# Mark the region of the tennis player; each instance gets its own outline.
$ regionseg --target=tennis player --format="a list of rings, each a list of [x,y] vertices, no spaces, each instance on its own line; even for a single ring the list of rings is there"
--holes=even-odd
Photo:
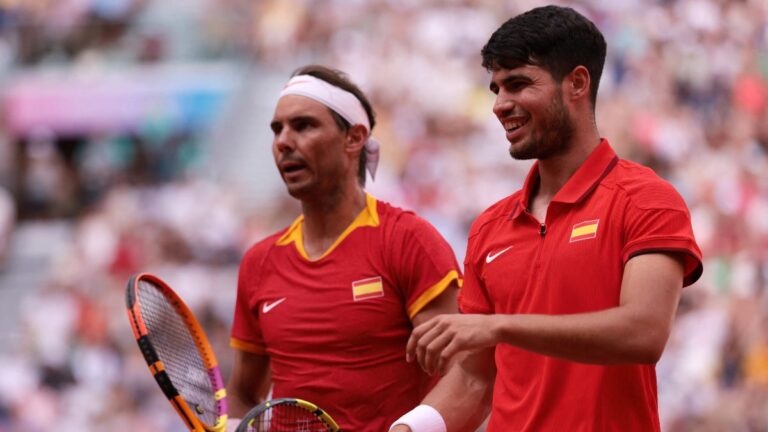
[[[365,192],[366,168],[373,178],[379,156],[378,143],[370,136],[375,123],[373,110],[365,95],[339,71],[319,66],[309,66],[297,70],[281,92],[270,126],[275,135],[272,146],[275,162],[290,195],[300,201],[303,213],[287,228],[253,245],[241,262],[231,344],[236,350],[234,369],[228,387],[231,414],[238,418],[264,398],[271,382],[274,397],[293,397],[311,401],[329,413],[344,431],[382,431],[421,400],[434,382],[416,363],[406,363],[405,346],[413,327],[438,314],[456,313],[460,268],[449,245],[429,223],[412,213],[378,200]]]
[[[572,9],[550,6],[530,10],[505,22],[491,37],[482,51],[483,65],[491,74],[490,89],[496,96],[493,111],[504,128],[513,158],[536,160],[521,190],[489,207],[470,227],[459,315],[437,317],[416,328],[408,344],[408,355],[431,373],[443,371],[446,361],[460,352],[463,356],[416,409],[397,421],[392,431],[473,431],[486,415],[488,401],[493,399],[487,431],[659,432],[655,364],[662,354],[671,329],[682,287],[694,283],[702,273],[701,254],[692,232],[689,210],[678,193],[651,170],[618,157],[607,140],[600,137],[595,120],[595,103],[606,52],[605,39],[593,23]]]

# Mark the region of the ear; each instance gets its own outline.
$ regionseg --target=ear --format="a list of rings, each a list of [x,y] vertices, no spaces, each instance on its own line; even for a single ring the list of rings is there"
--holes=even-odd
[[[355,154],[356,155],[362,150],[368,137],[368,133],[366,128],[362,125],[353,125],[347,132],[345,144],[345,148],[346,152]]]
[[[580,65],[576,67],[565,77],[563,93],[566,97],[572,101],[583,100],[590,101],[590,90],[591,78],[589,72],[586,67]]]

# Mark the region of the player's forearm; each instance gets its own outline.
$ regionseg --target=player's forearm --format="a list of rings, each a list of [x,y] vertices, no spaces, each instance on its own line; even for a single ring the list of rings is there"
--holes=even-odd
[[[601,311],[569,315],[495,315],[493,331],[497,332],[499,342],[506,343],[534,352],[578,362],[601,364],[634,363],[655,363],[660,358],[669,335],[671,327],[671,320],[659,319],[658,316],[636,313],[629,308],[621,306]]]
[[[446,424],[448,432],[475,431],[487,416],[490,410],[495,376],[494,349],[492,348],[466,354],[463,358],[458,360],[425,398],[423,403],[433,407],[439,411]]]
[[[252,408],[260,403],[267,394],[270,386],[269,363],[269,357],[262,355],[235,350],[234,365],[226,389],[230,417],[241,418]]]
[[[248,411],[259,403],[259,401],[248,395],[243,395],[243,393],[228,386],[227,391],[227,395],[228,415],[232,418],[242,418]]]
[[[227,398],[229,417],[236,418],[241,418],[254,407],[264,401],[270,388],[270,382],[268,378],[263,376],[253,380],[243,379],[237,379],[240,375],[234,373],[232,378],[227,385]]]
[[[491,325],[495,341],[508,343],[531,351],[575,361],[600,364],[633,363],[655,363],[660,358],[669,336],[679,300],[683,283],[684,263],[680,257],[663,254],[641,254],[629,260],[625,266],[618,306],[600,311],[568,315],[499,315],[494,317]]]
[[[251,389],[247,389],[247,385],[243,385],[243,382],[237,379],[239,377],[233,376],[227,384],[227,406],[230,418],[243,418],[249,410],[260,403],[258,394]]]
[[[417,432],[425,430],[446,430],[446,432],[456,432],[475,431],[487,416],[490,410],[496,372],[494,358],[496,348],[491,347],[472,351],[465,351],[457,357],[448,371],[424,399],[421,405],[403,416],[395,422],[389,432]]]
[[[238,426],[242,419],[255,404],[253,402],[249,397],[244,397],[242,393],[232,388],[232,382],[230,382],[227,387],[227,396],[228,418],[226,425],[225,432],[234,432]]]

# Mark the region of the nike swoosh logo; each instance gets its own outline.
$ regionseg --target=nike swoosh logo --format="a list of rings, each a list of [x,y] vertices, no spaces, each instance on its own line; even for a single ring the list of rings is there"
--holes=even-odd
[[[488,264],[495,260],[496,258],[507,251],[513,247],[514,246],[510,246],[494,254],[490,252],[488,254],[486,258],[486,263]]]
[[[287,299],[287,297],[284,297],[271,303],[265,302],[263,303],[262,312],[266,314],[267,313]]]

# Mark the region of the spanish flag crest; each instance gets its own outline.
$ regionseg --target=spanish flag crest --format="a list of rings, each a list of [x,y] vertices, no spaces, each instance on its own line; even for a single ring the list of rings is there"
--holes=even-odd
[[[381,276],[376,276],[352,282],[353,301],[357,301],[384,296],[383,284]]]
[[[571,243],[584,240],[596,238],[598,230],[599,223],[599,219],[593,220],[581,222],[574,225],[570,237],[570,241]]]

